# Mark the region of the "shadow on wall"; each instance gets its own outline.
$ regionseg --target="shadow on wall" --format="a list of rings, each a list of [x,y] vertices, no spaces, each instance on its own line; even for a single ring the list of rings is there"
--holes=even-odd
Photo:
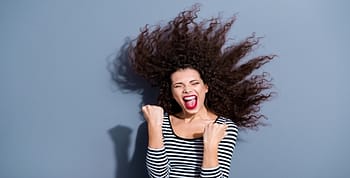
[[[135,149],[131,159],[128,158],[129,152],[129,145],[130,147],[132,129],[122,125],[118,125],[110,129],[108,132],[114,144],[115,155],[116,159],[116,167],[115,178],[139,178],[148,177],[145,165],[145,161],[148,138],[146,122],[143,122],[138,128],[135,143]],[[128,46],[132,40],[126,39],[115,58],[108,65],[108,69],[111,74],[113,81],[121,92],[126,93],[133,93],[141,95],[142,99],[138,108],[140,108],[143,103],[150,104],[155,104],[159,89],[150,86],[144,79],[139,76],[132,70],[128,57]],[[142,113],[139,109],[140,118],[142,118]]]

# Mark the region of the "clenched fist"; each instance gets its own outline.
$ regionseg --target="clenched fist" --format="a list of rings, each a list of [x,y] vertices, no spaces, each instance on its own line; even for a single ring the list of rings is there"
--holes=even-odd
[[[145,119],[149,125],[157,126],[161,126],[163,122],[164,111],[162,107],[154,105],[145,105],[142,107],[142,111]]]
[[[163,143],[162,128],[163,118],[164,112],[163,108],[155,105],[146,105],[142,107],[142,111],[145,119],[147,121],[148,129],[148,137],[149,135],[148,145],[151,149],[152,148],[158,149],[163,147]]]
[[[207,146],[213,147],[217,148],[221,140],[225,137],[226,133],[227,126],[226,124],[210,123],[205,127],[204,131],[203,136],[204,145]]]

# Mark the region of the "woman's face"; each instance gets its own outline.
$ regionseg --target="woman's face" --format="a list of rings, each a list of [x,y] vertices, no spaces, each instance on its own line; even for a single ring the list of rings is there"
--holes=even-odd
[[[190,68],[180,69],[175,72],[171,76],[171,83],[172,81],[171,88],[173,97],[181,107],[184,114],[194,114],[204,108],[205,95],[208,91],[208,87],[202,80],[198,71]]]

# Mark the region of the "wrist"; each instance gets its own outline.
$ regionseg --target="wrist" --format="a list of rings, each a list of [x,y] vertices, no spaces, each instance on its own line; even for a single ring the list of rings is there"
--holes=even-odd
[[[156,123],[148,123],[147,126],[149,132],[162,132],[162,124]]]
[[[163,138],[162,127],[155,127],[149,126],[148,129],[148,147],[156,149],[162,148],[163,146]]]
[[[208,143],[204,144],[204,148],[203,146],[204,151],[211,152],[217,152],[218,150],[218,144],[213,144]]]
[[[216,146],[204,146],[203,155],[202,169],[203,168],[210,168],[217,167],[219,165],[218,160],[218,147]]]

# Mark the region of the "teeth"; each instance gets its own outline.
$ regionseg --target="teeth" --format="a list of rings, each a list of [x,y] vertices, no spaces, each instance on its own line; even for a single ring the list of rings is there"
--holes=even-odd
[[[182,99],[187,100],[192,100],[196,98],[195,96],[187,96],[189,97],[185,97]]]

